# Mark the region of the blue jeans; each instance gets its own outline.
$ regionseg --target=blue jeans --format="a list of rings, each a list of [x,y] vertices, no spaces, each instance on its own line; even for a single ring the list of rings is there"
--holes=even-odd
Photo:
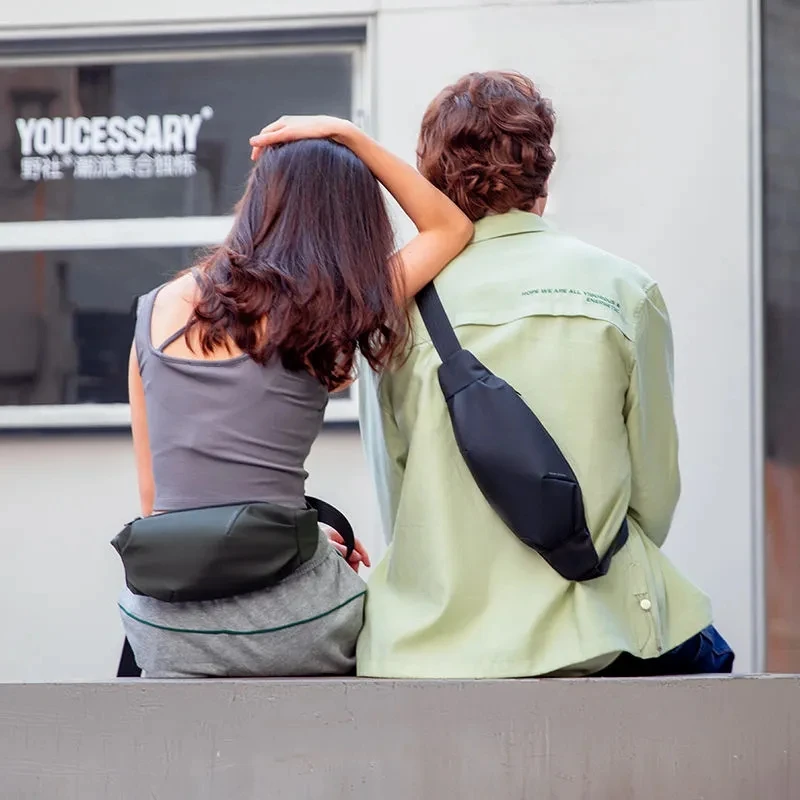
[[[608,667],[592,677],[647,677],[672,675],[723,674],[732,672],[735,654],[725,640],[713,626],[710,626],[674,649],[658,657],[651,659],[642,659],[624,652]]]

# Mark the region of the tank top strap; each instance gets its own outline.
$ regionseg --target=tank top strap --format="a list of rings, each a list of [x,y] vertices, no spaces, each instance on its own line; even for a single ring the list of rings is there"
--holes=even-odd
[[[136,350],[139,367],[141,371],[149,356],[151,350],[163,351],[185,334],[187,326],[183,326],[170,336],[156,348],[151,338],[152,320],[152,313],[156,298],[159,292],[166,284],[162,284],[144,295],[139,296],[135,302],[135,311],[136,317],[134,331],[134,345]],[[191,271],[195,281],[200,282],[200,272],[195,266]]]
[[[185,334],[187,327],[188,326],[184,325],[171,335],[157,348],[159,352],[164,352],[166,348],[176,341]]]
[[[166,348],[185,335],[188,324],[180,328],[157,347],[158,352],[164,352]],[[192,267],[191,273],[196,283],[200,284],[200,274],[197,267]],[[152,308],[158,288],[152,294],[150,312],[145,316],[152,318]],[[146,334],[149,340],[150,325],[146,329]]]

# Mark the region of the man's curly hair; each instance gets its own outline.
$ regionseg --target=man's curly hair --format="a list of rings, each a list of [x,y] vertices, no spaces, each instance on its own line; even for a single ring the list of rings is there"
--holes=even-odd
[[[543,97],[530,79],[516,72],[492,71],[483,73],[470,73],[444,89],[428,107],[423,118],[417,150],[418,168],[429,181],[452,200],[474,222],[491,213],[501,214],[514,209],[531,210],[537,199],[547,195],[547,183],[555,162],[555,155],[551,147],[555,124],[555,115],[549,100]]]

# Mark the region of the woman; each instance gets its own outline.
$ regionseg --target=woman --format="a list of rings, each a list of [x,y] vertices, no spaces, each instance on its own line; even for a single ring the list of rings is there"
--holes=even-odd
[[[415,171],[346,121],[329,117],[284,118],[268,127],[270,149],[253,151],[255,164],[227,241],[193,269],[141,298],[128,374],[133,436],[143,517],[189,509],[265,503],[283,513],[304,513],[304,462],[321,427],[328,394],[350,382],[357,350],[374,370],[383,368],[403,350],[407,336],[405,303],[467,244],[473,228],[462,212]],[[312,557],[271,588],[205,601],[167,602],[124,589],[119,603],[126,634],[146,677],[254,676],[341,674],[354,670],[356,641],[362,625],[365,586],[356,573],[359,562],[369,563],[359,543],[349,566],[315,526],[316,549]],[[392,194],[420,232],[398,255],[393,255],[393,232],[378,183]]]

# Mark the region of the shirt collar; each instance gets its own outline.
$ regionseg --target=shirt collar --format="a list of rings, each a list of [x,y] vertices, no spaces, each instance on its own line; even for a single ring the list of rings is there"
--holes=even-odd
[[[551,226],[541,217],[535,214],[518,210],[513,210],[504,214],[486,216],[475,223],[472,244],[492,239],[516,234],[540,232],[551,230]]]

